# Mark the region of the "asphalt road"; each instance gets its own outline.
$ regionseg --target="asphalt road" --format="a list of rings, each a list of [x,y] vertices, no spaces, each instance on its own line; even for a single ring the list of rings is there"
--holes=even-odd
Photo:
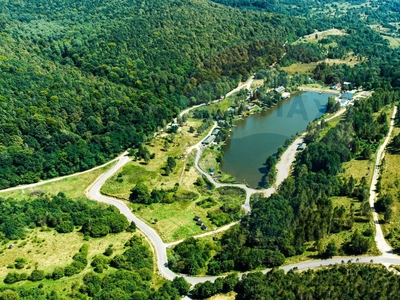
[[[131,160],[125,152],[114,160],[118,162],[111,169],[99,177],[87,190],[87,196],[91,199],[117,207],[122,214],[126,216],[129,221],[135,222],[137,226],[148,238],[152,245],[156,255],[157,261],[157,265],[160,275],[169,280],[173,279],[177,276],[183,276],[189,283],[194,284],[207,281],[213,281],[219,277],[213,276],[199,277],[176,274],[167,267],[167,259],[166,248],[172,244],[165,244],[156,232],[149,226],[134,215],[126,204],[119,200],[100,194],[101,187],[109,178]],[[392,254],[392,249],[386,242],[384,238],[375,212],[374,213],[374,218],[376,225],[376,235],[375,240],[383,255],[374,257],[339,257],[330,259],[309,261],[285,266],[280,268],[286,271],[295,268],[302,270],[335,264],[345,263],[350,261],[353,263],[380,263],[388,266],[392,264],[400,265],[400,257]],[[190,151],[196,148],[197,152],[195,162],[195,166],[198,171],[209,179],[216,187],[231,186],[240,187],[246,191],[246,199],[244,207],[250,213],[250,198],[252,194],[261,192],[268,196],[275,192],[280,183],[289,175],[291,165],[295,158],[295,149],[298,143],[302,141],[300,136],[285,152],[281,158],[282,162],[277,165],[278,172],[277,181],[274,187],[264,190],[257,190],[250,188],[243,184],[224,184],[216,182],[208,173],[203,171],[198,165],[202,152],[201,141],[196,145],[189,148]],[[373,209],[375,197],[375,187],[379,170],[379,165],[383,156],[385,148],[389,140],[393,127],[393,120],[390,125],[390,130],[384,142],[378,150],[376,164],[377,168],[374,171],[370,194],[370,204]],[[74,176],[91,171],[89,170],[84,172],[41,182],[29,185],[16,187],[9,189],[0,191],[0,192],[37,186],[49,182],[60,180],[67,177]],[[240,87],[241,88],[251,86],[252,78]],[[392,115],[394,116],[396,112],[396,107]],[[191,109],[186,109],[184,113],[188,112]]]

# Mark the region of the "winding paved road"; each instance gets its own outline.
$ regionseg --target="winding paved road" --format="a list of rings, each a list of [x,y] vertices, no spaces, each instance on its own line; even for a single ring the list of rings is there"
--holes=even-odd
[[[116,159],[117,163],[112,168],[102,175],[98,177],[94,183],[87,189],[87,196],[91,199],[117,207],[122,214],[126,216],[129,221],[135,222],[137,226],[148,238],[154,248],[157,260],[157,265],[160,275],[169,280],[173,279],[177,276],[183,276],[189,283],[194,284],[207,281],[214,281],[217,277],[216,276],[200,277],[189,276],[182,274],[176,274],[167,267],[167,260],[166,247],[174,244],[165,244],[153,229],[134,215],[129,207],[121,201],[101,194],[100,190],[103,184],[114,174],[121,168],[131,160],[125,152]],[[263,190],[258,190],[252,189],[243,184],[224,184],[216,182],[210,175],[202,170],[198,165],[202,152],[201,142],[189,148],[188,151],[197,150],[195,162],[195,166],[198,171],[209,179],[217,188],[226,186],[243,188],[246,192],[246,197],[244,208],[250,213],[250,197],[255,193],[263,193],[268,196],[275,192],[277,188],[289,174],[291,165],[295,159],[297,145],[303,141],[303,134],[293,142],[284,153],[277,165],[277,179],[274,187]],[[339,257],[330,259],[309,261],[285,266],[280,268],[286,271],[295,268],[301,270],[352,261],[354,263],[381,263],[387,266],[393,264],[400,265],[400,257],[392,254],[392,249],[386,242],[384,238],[377,218],[377,214],[374,211],[374,218],[376,226],[376,235],[375,239],[382,255],[374,257]],[[374,206],[374,201],[376,197],[375,188],[378,176],[379,166],[382,159],[385,148],[390,138],[393,127],[393,121],[391,121],[389,132],[384,142],[378,150],[376,162],[370,193],[370,202],[372,209]],[[49,182],[60,180],[67,177],[79,175],[77,174],[67,176],[63,177],[41,182],[35,184],[17,187],[9,189],[3,191],[13,190],[36,186]],[[241,88],[250,86],[252,81],[251,77],[248,82],[242,85]],[[219,229],[220,231],[234,225],[234,223]],[[197,106],[186,110],[180,114],[181,116]],[[198,236],[202,236],[214,233],[210,232]],[[392,112],[394,117],[397,108]],[[91,171],[89,170],[82,173]]]

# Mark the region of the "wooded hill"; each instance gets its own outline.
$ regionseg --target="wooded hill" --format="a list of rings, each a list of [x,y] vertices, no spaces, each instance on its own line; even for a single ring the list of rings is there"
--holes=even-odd
[[[193,293],[194,299],[204,299],[218,293],[226,293],[233,290],[238,293],[235,299],[398,299],[397,293],[400,287],[399,284],[398,275],[388,271],[384,266],[368,266],[351,264],[353,265],[341,265],[314,271],[310,270],[300,273],[290,271],[286,274],[281,270],[273,270],[264,275],[260,272],[247,274],[239,281],[236,275],[230,275],[225,278],[219,278],[214,283],[208,282],[197,284],[194,289]]]
[[[209,101],[223,95],[252,70],[269,65],[284,53],[283,42],[297,38],[296,29],[300,27],[312,31],[305,21],[289,17],[227,8],[201,0],[193,1],[117,1],[17,1],[11,0],[0,5],[0,112],[0,188],[4,188],[85,170],[108,160],[132,145],[136,145],[147,139],[158,128],[163,126],[182,109],[190,104]]]

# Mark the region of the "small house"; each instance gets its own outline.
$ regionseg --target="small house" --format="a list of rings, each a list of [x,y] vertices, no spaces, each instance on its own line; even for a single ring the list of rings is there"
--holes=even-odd
[[[196,223],[196,225],[201,226],[203,225],[203,222],[200,220],[199,219]]]
[[[198,216],[196,216],[192,219],[195,221],[200,221],[200,217]]]
[[[334,85],[331,87],[331,89],[336,90],[340,90],[342,86],[341,83],[338,83]]]
[[[305,149],[306,147],[306,143],[301,143],[297,148],[298,151],[301,151]]]
[[[341,96],[342,99],[351,100],[353,99],[354,95],[353,93],[347,92]]]
[[[207,226],[203,224],[201,227],[202,230],[207,230]]]
[[[283,99],[289,98],[291,94],[288,92],[283,92],[281,96],[282,100]]]
[[[203,140],[202,144],[204,145],[208,145],[212,143],[214,141],[215,137],[214,135],[211,135],[209,136],[205,139]]]
[[[217,136],[220,131],[220,128],[217,128],[213,129],[213,130],[211,134],[212,135]]]
[[[277,93],[281,93],[285,91],[285,87],[281,86],[278,87],[273,90]]]

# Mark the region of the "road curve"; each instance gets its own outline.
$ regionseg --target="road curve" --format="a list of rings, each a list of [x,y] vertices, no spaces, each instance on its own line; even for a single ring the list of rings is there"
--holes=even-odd
[[[182,276],[192,285],[202,282],[215,280],[218,276],[197,277],[180,274],[176,274],[167,267],[167,257],[166,250],[167,246],[153,229],[134,215],[129,207],[122,201],[101,194],[100,189],[104,183],[130,160],[125,151],[124,153],[112,161],[118,161],[112,168],[102,175],[98,177],[94,183],[87,189],[87,194],[88,198],[114,206],[130,221],[135,222],[138,228],[147,236],[154,248],[157,265],[160,275],[169,280],[173,280],[177,276]],[[282,163],[277,165],[278,172],[276,184],[271,188],[263,190],[258,190],[250,188],[243,184],[224,184],[216,182],[210,175],[202,170],[198,165],[202,152],[201,142],[189,148],[190,151],[196,148],[197,152],[195,162],[195,166],[198,171],[209,179],[216,187],[233,186],[241,188],[246,191],[246,200],[243,208],[250,212],[250,197],[255,193],[263,193],[268,196],[275,192],[280,183],[289,175],[291,165],[294,160],[297,146],[302,140],[303,136],[299,136],[285,152],[281,158]],[[387,266],[393,264],[400,265],[400,257],[391,253],[391,248],[386,242],[384,238],[378,222],[376,222],[376,240],[379,248],[384,255],[373,257],[339,257],[330,259],[309,261],[280,267],[286,271],[296,268],[300,270],[335,264],[339,264],[350,261],[354,263],[380,263]],[[371,186],[371,195],[370,199],[371,207],[373,207],[375,196],[373,187],[376,183],[379,166],[383,153],[388,142],[393,128],[393,120],[390,125],[390,130],[384,142],[381,146],[377,154],[377,165]],[[28,185],[16,187],[0,191],[1,192],[37,186],[45,183],[59,180],[91,171],[92,169],[87,171]],[[241,88],[251,86],[252,78],[247,82],[239,87]],[[199,106],[186,109],[181,115]],[[393,114],[394,117],[397,108],[395,107]],[[374,221],[377,215],[374,211]],[[263,271],[264,273],[270,270],[268,269]]]

